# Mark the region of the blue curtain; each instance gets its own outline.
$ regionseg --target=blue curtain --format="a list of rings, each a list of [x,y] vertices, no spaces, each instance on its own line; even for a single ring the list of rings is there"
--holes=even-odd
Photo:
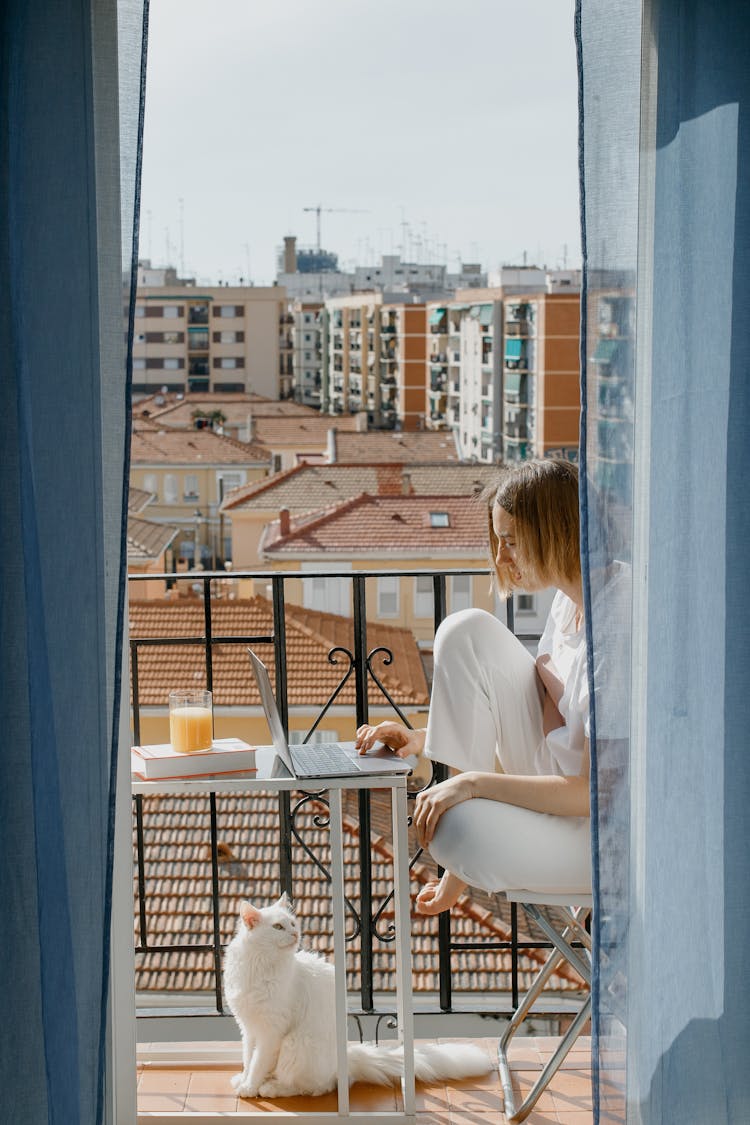
[[[2,454],[0,461],[0,731],[0,991],[4,1010],[0,1072],[0,1121],[19,1124],[96,1122],[103,1119],[114,798],[124,591],[124,539],[128,393],[123,326],[123,276],[128,310],[136,199],[143,4],[123,3],[119,14],[125,49],[118,66],[118,6],[115,1],[7,0],[0,10],[2,129],[0,133],[0,323]],[[118,99],[118,77],[129,97]]]
[[[581,179],[585,261],[583,491],[587,607],[596,741],[593,772],[596,921],[594,974],[595,1092],[613,1094],[611,1079],[625,1078],[625,1095],[617,1110],[629,1122],[717,1125],[750,1121],[750,1069],[747,1064],[750,984],[742,962],[750,941],[749,839],[750,619],[746,591],[750,514],[744,466],[750,433],[746,295],[750,278],[750,147],[750,16],[738,0],[622,0],[608,5],[581,0],[578,11],[581,112]]]

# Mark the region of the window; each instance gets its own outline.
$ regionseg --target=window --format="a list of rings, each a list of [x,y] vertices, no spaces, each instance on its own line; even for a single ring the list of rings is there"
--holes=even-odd
[[[221,305],[219,308],[219,316],[223,318],[233,318],[244,315],[242,306],[228,305]]]
[[[146,316],[146,311],[145,306],[141,305],[136,305],[135,310],[135,318],[142,318]]]
[[[236,343],[237,333],[233,331],[222,331],[219,335],[219,342],[223,344],[227,344]]]
[[[144,475],[143,482],[143,486],[144,490],[151,493],[158,499],[158,483],[156,474],[150,473]]]
[[[516,597],[516,612],[520,614],[533,614],[535,610],[534,601],[534,596],[530,594],[518,594]]]
[[[449,513],[441,511],[430,511],[429,516],[430,526],[436,528],[446,528],[450,526]]]
[[[450,584],[450,612],[455,612],[470,608],[472,604],[472,588],[470,575],[456,575],[451,577]]]
[[[377,579],[377,609],[378,617],[397,617],[399,613],[399,578],[394,576],[384,576]]]
[[[344,578],[331,578],[326,576],[326,572],[333,573],[352,570],[351,563],[342,562],[333,564],[324,564],[320,562],[302,563],[300,570],[322,572],[314,577],[303,579],[303,607],[350,617],[352,611],[351,582]]]
[[[222,369],[235,369],[237,366],[237,362],[236,358],[230,357],[222,357],[220,365]]]
[[[229,491],[242,486],[245,482],[246,474],[240,471],[227,472],[223,471],[217,474],[217,495],[226,496]]]
[[[172,474],[166,474],[164,480],[164,501],[167,503],[177,503],[179,495],[178,488],[178,479],[176,475]]]
[[[164,358],[163,365],[164,369],[179,369],[181,365],[182,361],[176,358]]]
[[[163,333],[163,342],[166,344],[177,344],[181,342],[182,333],[171,331],[167,331]]]
[[[133,369],[146,369],[146,362],[145,358],[134,357],[132,362],[133,366]]]
[[[178,318],[180,314],[180,310],[178,306],[166,305],[163,308],[163,318]]]
[[[430,575],[420,576],[415,578],[414,606],[414,616],[422,618],[431,617],[434,611],[433,594],[433,582]]]
[[[184,498],[189,499],[198,498],[198,478],[196,474],[186,474],[184,480]]]

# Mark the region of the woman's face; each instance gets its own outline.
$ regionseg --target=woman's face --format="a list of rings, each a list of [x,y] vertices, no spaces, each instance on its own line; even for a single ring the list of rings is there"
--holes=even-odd
[[[496,503],[493,507],[492,517],[493,527],[498,540],[498,548],[496,558],[497,564],[506,569],[514,586],[527,591],[533,590],[537,584],[528,573],[525,577],[517,559],[515,536],[514,519],[506,510]]]

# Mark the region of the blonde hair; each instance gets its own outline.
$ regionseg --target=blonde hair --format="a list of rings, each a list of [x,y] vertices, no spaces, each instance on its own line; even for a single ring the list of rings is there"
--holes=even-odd
[[[569,462],[558,460],[536,460],[501,466],[478,497],[487,504],[490,555],[498,592],[501,596],[509,597],[515,585],[509,565],[497,562],[499,543],[492,518],[495,503],[513,517],[516,558],[522,571],[531,576],[541,585],[558,585],[561,581],[574,582],[580,580],[580,523],[577,467]]]

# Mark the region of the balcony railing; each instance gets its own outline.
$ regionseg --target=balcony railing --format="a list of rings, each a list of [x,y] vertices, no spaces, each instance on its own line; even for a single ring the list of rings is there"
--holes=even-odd
[[[201,650],[207,690],[215,690],[215,654],[220,646],[272,645],[277,702],[285,730],[289,717],[285,586],[288,581],[323,577],[328,581],[348,580],[352,587],[352,649],[338,645],[328,653],[329,665],[342,665],[341,680],[322,708],[302,741],[309,741],[347,681],[352,677],[355,687],[354,717],[358,726],[368,721],[372,684],[397,717],[409,725],[402,709],[386,688],[372,665],[376,653],[387,665],[394,655],[385,648],[368,649],[367,579],[388,577],[424,579],[427,572],[432,580],[434,630],[447,615],[447,585],[449,576],[487,576],[487,570],[466,569],[446,571],[385,571],[328,573],[316,576],[309,572],[231,572],[232,581],[253,580],[271,589],[272,630],[262,635],[216,635],[214,598],[228,578],[226,571],[190,575],[195,587],[201,590],[203,627],[199,635],[130,636],[130,649],[134,738],[137,745],[141,740],[140,684],[142,657],[149,649],[192,646]],[[211,897],[211,940],[204,944],[177,942],[167,946],[153,942],[149,937],[146,856],[147,812],[142,795],[134,795],[138,934],[135,951],[140,955],[175,953],[208,954],[213,963],[214,1005],[189,1010],[189,1015],[224,1014],[221,984],[220,865],[217,820],[221,796],[220,782],[209,798]],[[515,903],[506,908],[510,940],[457,941],[451,934],[451,914],[439,915],[435,956],[439,971],[438,1007],[428,1015],[453,1014],[453,980],[456,957],[469,951],[504,952],[511,954],[510,990],[493,995],[491,1012],[479,1000],[476,1009],[467,1006],[465,992],[460,1007],[461,1015],[509,1016],[519,1003],[520,954],[551,948],[545,941],[521,936]],[[359,864],[357,906],[348,903],[360,949],[360,997],[362,1017],[389,1018],[390,1012],[378,1012],[373,984],[375,944],[392,941],[386,922],[393,891],[380,903],[373,899],[373,840],[370,791],[358,793]],[[292,896],[294,874],[292,840],[299,842],[321,872],[325,867],[302,838],[296,812],[310,801],[309,795],[298,801],[288,793],[278,794],[279,886]],[[174,583],[175,574],[129,576],[131,596],[137,598],[139,581]],[[149,1009],[147,1014],[174,1017],[185,1014],[185,1003],[176,1002]],[[430,785],[447,777],[447,768],[434,762]],[[563,999],[557,1008],[552,1000],[547,1010],[550,1017],[567,1013],[568,1007]],[[513,600],[506,605],[507,627],[514,629]],[[535,642],[539,634],[517,634],[522,641]],[[422,857],[421,848],[410,859],[410,868]]]

